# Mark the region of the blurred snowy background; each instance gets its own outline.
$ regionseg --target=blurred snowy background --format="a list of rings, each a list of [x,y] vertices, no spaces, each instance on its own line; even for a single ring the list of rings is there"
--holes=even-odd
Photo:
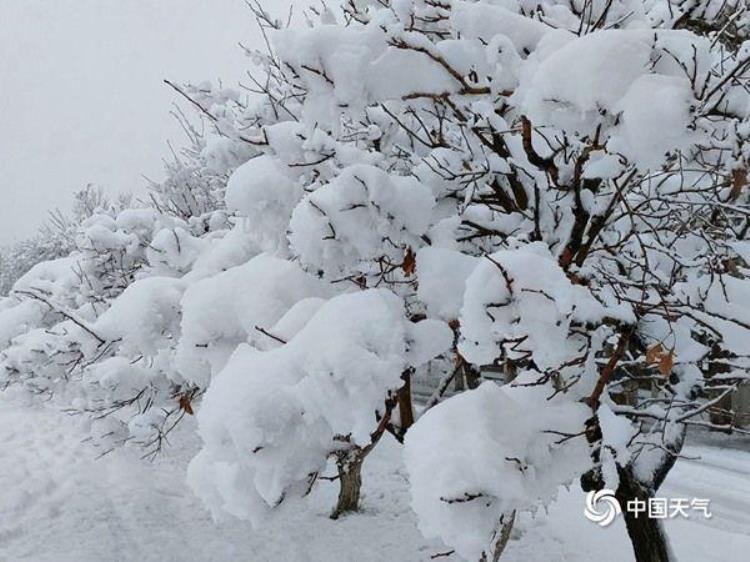
[[[168,112],[178,96],[162,82],[166,78],[179,82],[211,80],[233,85],[240,81],[249,62],[237,44],[256,45],[258,39],[251,13],[243,0],[0,0],[0,194],[0,245],[33,234],[50,208],[68,209],[73,192],[89,183],[102,186],[110,193],[145,190],[144,176],[158,180],[162,174],[162,158],[169,155],[168,139],[178,147],[184,143],[179,126]],[[290,0],[270,0],[264,3],[273,11],[285,14]]]

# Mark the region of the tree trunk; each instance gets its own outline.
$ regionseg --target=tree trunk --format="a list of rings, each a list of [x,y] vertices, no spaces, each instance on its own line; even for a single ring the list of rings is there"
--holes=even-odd
[[[361,475],[365,454],[361,451],[354,451],[344,459],[337,461],[339,481],[340,485],[337,506],[331,515],[331,519],[337,519],[345,514],[358,511],[359,507],[362,479]]]
[[[651,491],[640,484],[628,468],[621,469],[619,471],[620,484],[616,492],[616,497],[621,506],[628,532],[634,552],[636,562],[673,562],[674,558],[666,535],[661,520],[648,517],[648,513],[631,513],[627,508],[629,501],[634,500],[644,501],[647,509],[649,498],[654,497]]]
[[[349,436],[341,436],[341,441],[350,443],[352,447],[331,454],[336,457],[339,485],[339,492],[337,505],[330,517],[335,520],[348,513],[359,511],[360,494],[362,483],[362,466],[367,456],[377,444],[385,433],[391,420],[391,415],[397,401],[390,397],[386,400],[384,414],[380,420],[378,426],[371,435],[371,443],[364,447],[352,445]]]
[[[648,517],[648,501],[660,487],[671,469],[674,465],[683,446],[687,428],[682,424],[671,442],[664,446],[660,461],[655,464],[651,481],[648,485],[639,482],[630,465],[623,467],[618,466],[619,484],[615,494],[623,513],[636,562],[673,562],[674,558],[661,519]],[[599,465],[602,434],[598,419],[596,415],[586,421],[586,436],[592,448],[592,455],[595,465]],[[581,476],[581,486],[584,491],[601,490],[604,486],[600,465]],[[633,500],[645,502],[646,513],[631,513],[627,503]]]

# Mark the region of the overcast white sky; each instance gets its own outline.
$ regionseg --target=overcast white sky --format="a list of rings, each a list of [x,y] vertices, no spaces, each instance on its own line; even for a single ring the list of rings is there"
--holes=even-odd
[[[165,77],[180,82],[224,79],[225,84],[237,84],[248,64],[237,43],[254,44],[258,39],[251,15],[241,0],[0,0],[0,227],[0,244],[34,233],[49,208],[68,208],[72,191],[89,183],[100,184],[110,191],[143,190],[142,173],[155,179],[161,176],[162,159],[167,153],[166,139],[183,143],[178,127],[168,113],[175,96],[162,82]],[[266,0],[265,4],[281,12],[290,0]]]

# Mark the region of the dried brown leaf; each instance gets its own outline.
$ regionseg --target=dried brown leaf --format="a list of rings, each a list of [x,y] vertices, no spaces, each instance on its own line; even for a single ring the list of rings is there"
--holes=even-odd
[[[408,248],[401,267],[406,277],[408,277],[414,274],[416,270],[416,255],[411,248]]]
[[[732,171],[732,187],[730,195],[730,200],[733,201],[739,198],[744,188],[748,182],[748,175],[747,170],[743,168],[739,168]]]
[[[666,376],[671,374],[673,367],[674,360],[674,356],[672,351],[662,354],[661,358],[659,362],[658,369],[661,374]]]
[[[651,347],[647,349],[645,357],[646,357],[646,362],[650,364],[654,364],[660,361],[660,359],[663,353],[663,349],[661,343],[656,343]]]
[[[194,410],[193,410],[190,398],[184,394],[179,397],[179,408],[189,415],[194,415]]]

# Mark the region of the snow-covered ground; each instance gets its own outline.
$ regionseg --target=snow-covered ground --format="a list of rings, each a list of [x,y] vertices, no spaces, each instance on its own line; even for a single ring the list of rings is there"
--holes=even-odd
[[[364,480],[364,512],[333,522],[326,515],[334,502],[335,486],[324,486],[301,508],[296,506],[254,532],[247,523],[229,519],[216,523],[186,487],[184,474],[187,462],[198,446],[189,420],[179,435],[180,447],[169,448],[154,463],[141,460],[135,450],[118,450],[102,458],[83,438],[78,421],[47,406],[28,407],[0,397],[0,561],[66,562],[139,561],[195,561],[308,562],[427,561],[446,548],[421,537],[410,509],[405,472],[400,460],[400,447],[392,440],[384,441],[367,461]],[[750,550],[750,451],[694,444],[686,448],[685,455],[701,459],[679,461],[660,494],[671,497],[711,497],[713,519],[669,520],[668,530],[679,559],[686,562],[743,561]],[[520,524],[524,531],[523,540],[512,540],[503,560],[510,562],[562,561],[579,562],[632,560],[622,520],[603,530],[583,517],[584,496],[575,485],[544,514]]]

